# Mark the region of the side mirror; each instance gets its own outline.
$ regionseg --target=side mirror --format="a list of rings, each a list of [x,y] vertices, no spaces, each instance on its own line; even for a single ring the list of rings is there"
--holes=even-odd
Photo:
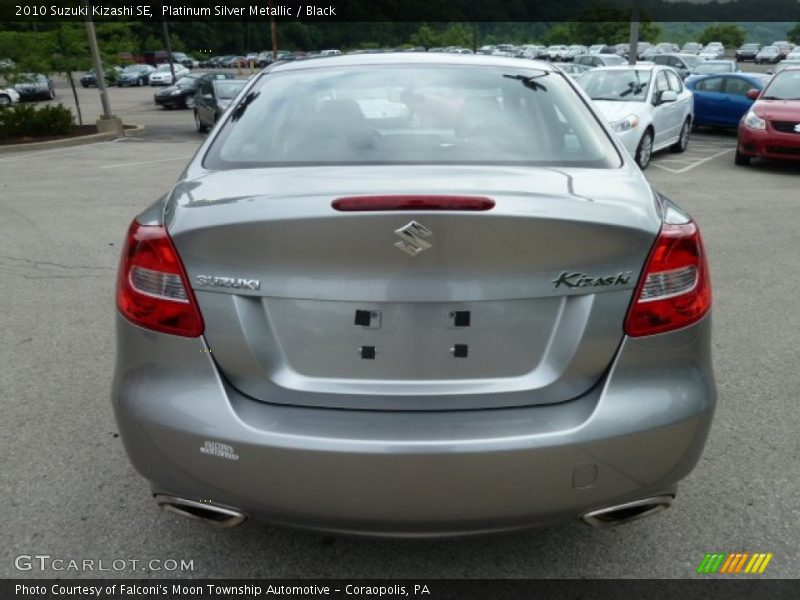
[[[678,97],[676,92],[671,90],[666,90],[661,93],[658,102],[660,104],[668,103],[677,101]]]
[[[752,100],[756,100],[760,94],[760,90],[753,88],[746,92],[746,96],[747,98]]]

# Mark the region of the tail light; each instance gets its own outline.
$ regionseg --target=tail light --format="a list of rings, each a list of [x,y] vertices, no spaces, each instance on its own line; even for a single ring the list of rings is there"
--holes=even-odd
[[[122,255],[119,273],[117,296],[118,309],[128,320],[142,327],[160,332],[190,337],[201,336],[204,330],[204,324],[181,261],[164,226],[144,226],[135,221],[130,226]]]
[[[332,202],[332,207],[338,211],[389,211],[412,210],[460,211],[486,211],[492,209],[495,205],[495,201],[489,198],[476,196],[424,195],[383,195],[379,196],[359,196],[338,198]]]
[[[635,292],[633,303],[629,309],[624,328],[627,335],[636,337],[671,331],[694,323],[707,314],[711,306],[712,296],[707,262],[704,248],[698,227],[693,221],[681,224],[663,224],[659,235],[651,251]]]

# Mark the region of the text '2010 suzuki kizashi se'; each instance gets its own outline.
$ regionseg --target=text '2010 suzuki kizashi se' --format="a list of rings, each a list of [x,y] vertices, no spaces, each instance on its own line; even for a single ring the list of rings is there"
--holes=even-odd
[[[697,463],[709,431],[716,395],[710,356],[710,277],[698,225],[669,199],[655,192],[583,92],[564,74],[546,64],[500,57],[420,54],[360,54],[273,64],[249,83],[227,110],[169,193],[135,218],[128,232],[118,279],[117,356],[112,398],[125,450],[163,508],[220,525],[234,525],[248,517],[325,531],[387,536],[437,536],[503,531],[577,517],[596,526],[638,519],[671,505],[679,482]]]

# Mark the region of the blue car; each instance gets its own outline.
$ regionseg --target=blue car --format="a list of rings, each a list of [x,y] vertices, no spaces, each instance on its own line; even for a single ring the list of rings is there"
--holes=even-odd
[[[693,78],[685,83],[694,95],[694,126],[737,128],[740,120],[756,99],[747,96],[749,91],[751,96],[757,95],[752,90],[762,90],[770,78],[767,74],[737,72],[733,73],[716,74]]]

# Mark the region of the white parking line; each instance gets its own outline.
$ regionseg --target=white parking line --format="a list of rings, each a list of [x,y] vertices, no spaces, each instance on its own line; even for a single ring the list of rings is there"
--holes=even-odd
[[[26,160],[32,157],[62,153],[74,153],[79,151],[86,152],[93,150],[103,150],[105,145],[111,143],[113,143],[117,140],[112,140],[107,142],[99,142],[89,145],[60,148],[38,151],[22,151],[11,155],[6,158],[0,158],[0,164],[15,162]]]
[[[679,169],[672,169],[654,162],[651,163],[651,165],[675,174],[679,174],[684,173],[706,162],[721,156],[736,149],[734,148],[729,148],[717,153],[706,157],[686,167]]]

